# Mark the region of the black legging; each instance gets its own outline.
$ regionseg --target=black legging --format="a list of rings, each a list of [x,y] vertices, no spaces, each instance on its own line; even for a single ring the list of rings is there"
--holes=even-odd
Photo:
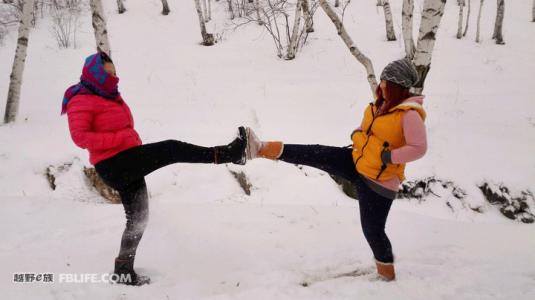
[[[165,141],[137,146],[121,152],[96,164],[95,169],[104,182],[119,192],[126,216],[127,222],[122,236],[119,259],[133,259],[136,254],[136,250],[146,228],[149,213],[147,188],[144,177],[154,171],[165,166],[176,163],[214,163],[214,148],[203,147],[174,140]]]
[[[384,197],[371,190],[360,174],[356,170],[352,158],[352,148],[346,147],[347,148],[318,145],[296,145],[288,144],[284,146],[284,151],[279,159],[284,162],[309,166],[320,169],[326,172],[343,178],[353,183],[356,188],[359,201],[361,225],[363,230],[364,235],[370,246],[373,252],[375,259],[384,263],[392,263],[394,260],[391,244],[385,232],[385,225],[393,200]]]

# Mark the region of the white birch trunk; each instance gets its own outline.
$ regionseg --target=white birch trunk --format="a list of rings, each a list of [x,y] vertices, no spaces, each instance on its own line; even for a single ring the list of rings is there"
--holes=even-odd
[[[393,19],[391,9],[390,7],[389,0],[383,0],[382,4],[384,12],[387,40],[390,41],[395,41],[396,39],[393,23]]]
[[[504,0],[497,0],[497,13],[496,18],[493,35],[493,39],[495,39],[496,44],[505,44],[505,43],[503,39],[503,34],[502,27],[503,29],[504,9]]]
[[[207,6],[208,8],[207,0],[203,0],[202,5],[204,20],[205,23],[209,22],[208,15],[208,11]]]
[[[232,0],[227,0],[228,4],[228,6],[230,14],[230,19],[233,20],[234,20],[235,16]]]
[[[241,17],[243,16],[243,11],[244,11],[243,7],[240,3],[240,1],[244,1],[242,0],[236,0],[236,9],[238,12],[238,17],[242,18]]]
[[[208,46],[212,46],[215,42],[213,35],[208,33],[207,32],[205,24],[205,20],[203,14],[202,8],[201,7],[200,0],[194,0],[196,10],[198,15],[201,32],[201,33],[203,40],[203,45]]]
[[[207,0],[208,4],[207,11],[207,20],[210,21],[211,19],[211,0]]]
[[[326,0],[319,0],[320,5],[327,15],[331,20],[335,26],[338,34],[346,45],[353,56],[365,67],[367,74],[367,79],[369,83],[371,89],[372,95],[375,100],[375,93],[377,86],[377,82],[376,77],[374,71],[373,65],[370,59],[362,53],[354,43],[351,38],[348,34],[340,19]]]
[[[406,57],[412,60],[413,56],[414,58],[415,46],[413,36],[413,18],[414,4],[414,0],[403,0],[402,13],[402,30],[405,48]]]
[[[164,15],[168,15],[170,13],[170,9],[168,3],[168,1],[166,0],[162,0],[162,14]]]
[[[111,49],[107,31],[106,21],[101,0],[90,0],[90,5],[92,13],[92,24],[93,26],[97,49],[99,49],[107,54],[111,57]]]
[[[259,0],[254,0],[254,4],[257,18],[257,24],[262,26],[264,23],[261,17],[260,10],[260,5]]]
[[[286,59],[290,60],[294,59],[296,54],[298,43],[300,24],[301,15],[302,1],[304,0],[298,0],[295,11],[294,21],[291,38],[290,37],[290,42],[288,48]]]
[[[468,30],[470,17],[471,9],[471,1],[473,0],[467,0],[468,5],[468,9],[467,13],[466,22],[465,28],[463,33],[463,37],[466,36]]]
[[[477,24],[476,35],[476,40],[475,38],[476,43],[479,43],[480,41],[480,25],[482,10],[482,5],[483,7],[484,0],[481,0],[478,14]]]
[[[18,31],[18,36],[17,45],[14,58],[8,91],[4,120],[5,123],[14,122],[18,114],[18,113],[23,75],[29,39],[30,25],[33,15],[32,15],[34,7],[34,0],[26,0],[23,2],[22,15]]]
[[[305,18],[305,29],[307,33],[309,33],[314,32],[313,23],[313,18],[310,9],[309,0],[303,0],[302,4],[302,8]]]
[[[126,9],[124,5],[124,1],[122,0],[117,0],[118,12],[120,14],[124,13],[126,10]]]
[[[458,28],[457,35],[457,39],[461,39],[463,35],[462,34],[463,24],[463,20],[464,8],[465,4],[464,0],[458,0],[459,9]]]
[[[444,12],[446,0],[425,0],[423,7],[422,16],[415,55],[413,61],[418,72],[419,79],[414,88],[414,92],[417,94],[421,94],[423,90],[426,77],[430,69],[433,49],[436,39],[436,35]]]

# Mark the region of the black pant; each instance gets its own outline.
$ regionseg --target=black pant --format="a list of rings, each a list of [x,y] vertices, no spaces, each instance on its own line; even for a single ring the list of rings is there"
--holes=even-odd
[[[176,163],[214,163],[214,148],[208,148],[194,145],[174,140],[168,140],[160,142],[142,145],[128,149],[96,164],[95,169],[104,182],[119,192],[127,219],[126,226],[122,236],[119,259],[131,259],[135,256],[137,248],[146,227],[148,219],[148,198],[147,189],[144,177],[154,171],[165,166]]]
[[[385,226],[389,211],[393,201],[392,200],[382,196],[371,190],[362,177],[356,170],[352,158],[352,149],[348,147],[344,148],[319,145],[296,145],[288,144],[284,146],[284,151],[279,159],[285,162],[309,166],[320,169],[333,175],[341,177],[353,183],[356,188],[359,201],[361,225],[366,239],[370,246],[376,260],[386,263],[391,263],[394,261],[391,244],[385,232]]]

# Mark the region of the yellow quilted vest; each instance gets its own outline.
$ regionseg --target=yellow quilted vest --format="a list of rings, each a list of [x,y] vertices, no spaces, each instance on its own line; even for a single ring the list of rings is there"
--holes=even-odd
[[[419,113],[423,120],[425,120],[426,114],[423,108],[420,104],[412,102],[406,102],[392,108],[386,113],[380,116],[376,116],[378,108],[371,102],[365,112],[361,125],[361,130],[357,131],[352,135],[353,147],[352,157],[358,172],[363,175],[369,178],[382,181],[391,179],[396,175],[401,182],[405,179],[404,172],[405,168],[405,164],[392,164],[382,165],[381,155],[383,151],[396,149],[406,144],[404,139],[402,123],[402,118],[405,112],[409,110],[415,110]]]

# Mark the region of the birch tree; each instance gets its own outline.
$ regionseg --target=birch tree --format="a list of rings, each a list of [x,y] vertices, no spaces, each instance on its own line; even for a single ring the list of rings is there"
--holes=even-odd
[[[278,57],[290,60],[295,58],[299,49],[306,41],[309,33],[307,30],[306,18],[305,0],[298,0],[293,3],[286,0],[267,0],[264,6],[260,8],[262,15],[262,25],[272,38],[275,45]],[[258,21],[258,17],[252,16],[252,10],[249,10],[251,13],[242,15],[248,21],[245,24]],[[289,16],[293,13],[293,19]]]
[[[495,40],[496,44],[505,44],[504,40],[503,39],[503,33],[502,33],[504,14],[504,0],[497,0],[497,13],[496,18],[493,35],[492,38]]]
[[[384,13],[386,30],[387,40],[390,41],[395,41],[396,39],[393,23],[393,19],[390,5],[389,0],[382,0],[382,5]]]
[[[126,9],[124,5],[124,1],[122,0],[117,0],[118,12],[120,14],[124,13],[126,10]]]
[[[314,32],[313,23],[313,19],[310,6],[309,4],[309,0],[303,0],[302,3],[302,8],[305,18],[305,24],[306,32],[309,33]],[[259,0],[255,0],[257,1]]]
[[[459,8],[458,28],[457,35],[457,39],[461,39],[463,35],[462,36],[463,22],[463,18],[465,2],[464,0],[457,0],[457,1]]]
[[[211,19],[211,0],[204,0],[207,1],[207,5],[208,3],[207,8],[208,11],[207,16],[207,20],[210,21]]]
[[[414,92],[417,94],[421,94],[423,90],[425,80],[431,66],[431,60],[437,33],[445,8],[446,0],[425,0],[424,2],[417,45],[415,55],[413,61],[418,72],[419,79],[414,88]]]
[[[205,20],[206,23],[207,21],[207,14],[208,16],[207,7],[207,0],[202,0],[201,4],[204,18]]]
[[[470,15],[471,11],[471,0],[467,0],[468,5],[468,9],[467,13],[466,22],[465,28],[463,33],[463,37],[466,36],[468,30],[469,24]]]
[[[170,10],[167,0],[162,0],[162,14],[164,15],[168,15],[170,12]]]
[[[111,49],[107,31],[107,27],[104,13],[101,0],[90,0],[90,5],[92,13],[92,23],[94,30],[95,39],[97,48],[106,53],[111,57]]]
[[[200,2],[200,0],[194,0],[195,6],[199,20],[200,27],[203,40],[203,45],[208,46],[214,45],[215,42],[213,34],[207,33],[205,22],[205,18],[204,18]]]
[[[299,29],[300,25],[302,2],[304,0],[298,0],[295,10],[294,22],[291,36],[287,54],[287,59],[290,60],[295,58],[296,50],[297,52]]]
[[[259,2],[259,0],[254,0],[255,11],[256,13],[257,20],[257,24],[261,26],[265,24],[264,23],[261,17],[260,10],[261,10]]]
[[[210,15],[210,11],[209,7],[210,5],[208,1],[209,0],[203,0],[202,5],[204,20],[205,23],[209,22],[211,19]]]
[[[414,0],[403,0],[402,13],[402,28],[404,43],[405,47],[406,57],[412,60],[414,56],[415,50],[415,45],[413,37],[413,18],[414,4]]]
[[[335,26],[338,34],[346,45],[353,56],[365,67],[367,74],[367,79],[371,89],[372,95],[375,99],[375,91],[377,87],[377,82],[374,70],[373,65],[370,59],[360,51],[351,38],[347,32],[341,21],[339,17],[327,1],[328,0],[319,0],[320,5],[324,11],[331,20]]]
[[[235,16],[232,0],[227,0],[229,13],[230,13],[230,19],[233,20],[234,20]]]
[[[477,44],[478,43],[480,42],[480,25],[482,10],[483,5],[484,1],[485,0],[481,0],[480,3],[478,15],[477,21],[476,38],[475,40]]]
[[[22,15],[18,31],[18,36],[17,45],[14,58],[8,91],[4,120],[5,123],[14,122],[17,116],[19,107],[22,82],[28,44],[29,40],[30,24],[32,20],[34,7],[34,0],[26,0],[23,2]]]

